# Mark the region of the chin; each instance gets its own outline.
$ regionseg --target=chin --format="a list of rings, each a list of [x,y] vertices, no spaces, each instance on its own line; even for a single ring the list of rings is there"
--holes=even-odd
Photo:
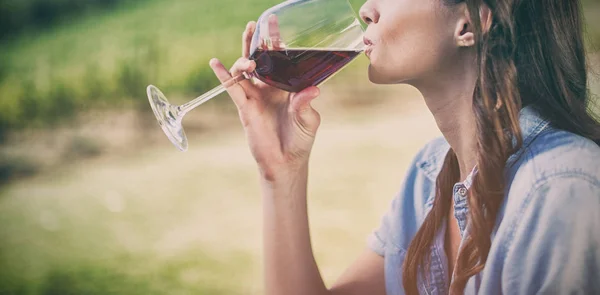
[[[378,84],[386,85],[389,84],[396,84],[399,82],[394,79],[391,79],[392,77],[380,71],[376,67],[371,64],[368,69],[368,76],[371,83]]]

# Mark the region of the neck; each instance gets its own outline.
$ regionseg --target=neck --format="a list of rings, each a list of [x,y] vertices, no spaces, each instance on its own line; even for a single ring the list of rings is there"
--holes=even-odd
[[[465,62],[465,67],[461,68],[449,67],[454,69],[446,72],[440,70],[434,75],[429,75],[427,81],[420,81],[412,83],[422,94],[429,109],[432,113],[441,132],[456,154],[459,164],[461,176],[461,180],[464,180],[476,165],[477,153],[477,134],[476,119],[472,107],[473,95],[477,79],[476,68],[474,63],[470,62]]]

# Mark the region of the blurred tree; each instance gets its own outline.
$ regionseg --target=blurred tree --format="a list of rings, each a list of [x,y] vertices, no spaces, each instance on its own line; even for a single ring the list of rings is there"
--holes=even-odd
[[[96,9],[105,9],[114,7],[115,5],[130,2],[141,1],[143,0],[0,0],[0,41],[7,38],[16,36],[24,31],[45,28],[66,19],[75,17],[85,11]]]

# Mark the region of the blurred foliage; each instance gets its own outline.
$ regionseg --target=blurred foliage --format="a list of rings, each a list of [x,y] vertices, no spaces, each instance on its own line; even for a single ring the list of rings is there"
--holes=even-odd
[[[90,158],[98,156],[102,154],[102,144],[98,141],[93,138],[82,136],[76,136],[71,138],[65,149],[63,153],[63,158],[76,159],[83,159]]]
[[[3,152],[0,152],[0,185],[4,184],[12,180],[17,178],[31,176],[38,172],[40,166],[31,159],[26,157],[20,156],[9,155]]]
[[[84,111],[100,107],[119,108],[133,106],[143,114],[150,114],[144,90],[149,83],[162,89],[173,102],[179,103],[214,87],[219,83],[206,63],[213,57],[218,57],[228,66],[239,56],[240,34],[246,22],[257,18],[263,10],[279,2],[275,0],[238,1],[234,0],[208,1],[182,0],[0,0],[0,38],[12,36],[0,41],[0,144],[9,131],[30,127],[51,127],[62,122],[69,122],[73,116]],[[590,48],[600,48],[600,3],[592,0],[583,0],[587,22],[588,44]],[[352,5],[358,10],[363,1],[351,0]]]
[[[279,2],[275,0],[238,1],[234,0],[214,1],[177,0],[173,1],[145,0],[0,0],[1,13],[10,14],[8,18],[0,15],[2,22],[11,24],[2,28],[5,35],[9,32],[17,37],[3,40],[0,47],[0,143],[6,136],[7,132],[28,127],[50,127],[62,122],[68,122],[76,113],[100,107],[119,108],[133,106],[144,114],[150,114],[145,92],[146,85],[155,84],[177,102],[183,101],[177,97],[193,97],[219,84],[208,66],[209,58],[218,57],[226,64],[231,64],[239,54],[241,43],[239,36],[246,22],[255,18],[265,9]],[[42,8],[47,15],[39,20],[37,11]],[[74,16],[85,11],[84,16]]]
[[[119,3],[138,1],[139,0],[2,0],[0,3],[0,40],[5,39],[12,36],[16,36],[20,33],[27,30],[38,30],[71,18],[82,13],[100,9],[112,8]]]

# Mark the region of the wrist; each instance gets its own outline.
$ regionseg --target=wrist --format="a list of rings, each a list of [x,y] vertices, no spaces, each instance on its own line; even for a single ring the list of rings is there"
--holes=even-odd
[[[260,166],[259,170],[261,183],[264,187],[273,189],[276,188],[281,188],[300,185],[306,185],[308,177],[308,162],[297,165],[289,165],[270,167],[265,168]]]

